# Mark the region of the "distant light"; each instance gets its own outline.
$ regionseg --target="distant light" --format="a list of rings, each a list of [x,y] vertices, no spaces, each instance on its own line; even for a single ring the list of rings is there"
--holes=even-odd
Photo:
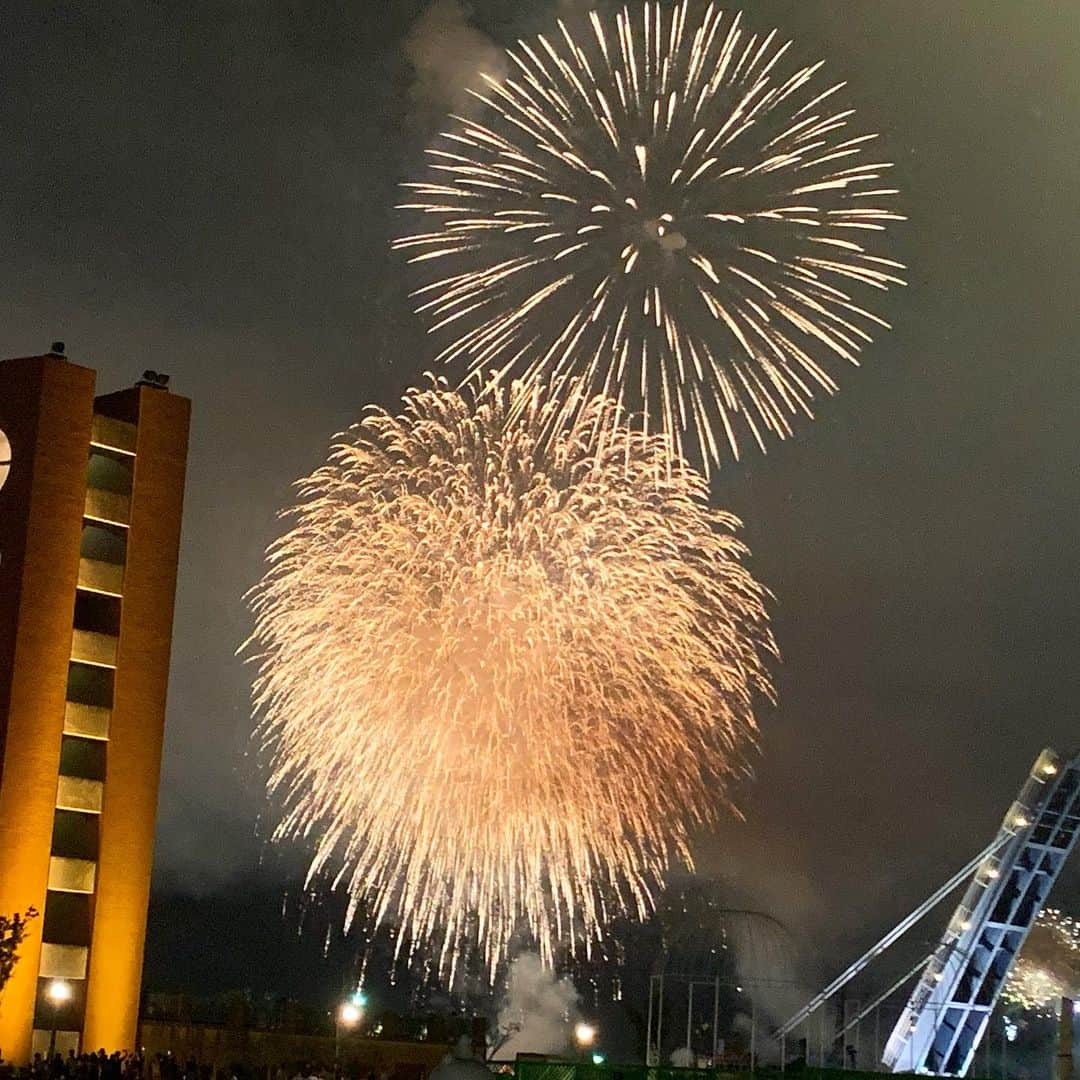
[[[590,1046],[595,1040],[597,1032],[595,1026],[584,1022],[580,1022],[575,1025],[574,1032],[575,1041],[581,1046]]]
[[[73,992],[71,986],[66,982],[62,980],[53,980],[48,985],[46,993],[49,998],[56,1006],[70,1000]]]
[[[1028,819],[1024,815],[1020,814],[1014,820],[1014,825],[1019,828],[1026,828],[1030,823]]]
[[[362,1011],[360,1007],[350,1001],[345,1003],[339,1008],[338,1015],[339,1022],[344,1026],[349,1027],[355,1026],[362,1019]]]
[[[971,929],[972,923],[970,919],[964,919],[960,924],[961,930],[966,931]]]
[[[358,1008],[363,1009],[367,1004],[367,999],[366,995],[363,991],[358,989],[351,995],[350,1002]]]
[[[1044,775],[1049,776],[1055,775],[1057,772],[1057,767],[1050,762],[1043,766],[1042,771]]]
[[[601,1053],[593,1053],[591,1059],[593,1064],[598,1066],[601,1065],[605,1062],[605,1055]]]
[[[995,867],[991,867],[987,872],[987,877],[990,879],[997,879],[1000,875],[1000,871]]]

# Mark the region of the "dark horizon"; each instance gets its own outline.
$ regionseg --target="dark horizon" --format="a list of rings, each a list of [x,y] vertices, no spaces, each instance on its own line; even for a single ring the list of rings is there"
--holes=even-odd
[[[779,26],[808,58],[823,57],[896,168],[907,225],[897,231],[896,256],[909,265],[909,286],[881,301],[892,324],[792,440],[719,471],[713,499],[742,517],[755,575],[773,591],[779,708],[761,712],[761,755],[737,798],[746,818],[700,840],[701,873],[727,881],[733,898],[779,917],[806,946],[808,978],[836,971],[987,843],[1042,746],[1076,751],[1080,590],[1074,539],[1080,513],[1077,206],[1080,202],[1080,20],[1050,0],[995,11],[973,0],[870,6],[857,0],[761,0],[746,16],[756,30]],[[469,15],[448,0],[401,0],[374,19],[363,4],[336,2],[313,11],[296,0],[201,0],[182,13],[117,2],[48,5],[12,0],[7,13],[2,172],[6,316],[0,356],[36,355],[61,338],[72,361],[97,368],[99,393],[132,384],[146,367],[172,374],[172,386],[194,404],[146,980],[153,987],[180,969],[192,985],[220,982],[224,966],[267,986],[299,970],[311,996],[335,994],[351,953],[335,948],[324,962],[317,934],[298,939],[290,918],[268,927],[275,884],[295,895],[297,856],[263,860],[268,827],[259,771],[249,752],[249,669],[235,653],[251,629],[242,594],[255,582],[293,481],[320,462],[330,439],[371,402],[391,407],[427,368],[423,329],[408,308],[408,273],[390,250],[397,184],[411,175],[459,80],[498,44],[546,26],[566,0],[475,0]],[[233,935],[229,957],[212,948],[174,959],[203,911],[261,920],[255,932]],[[1052,898],[1059,907],[1080,912],[1080,867],[1073,862]]]

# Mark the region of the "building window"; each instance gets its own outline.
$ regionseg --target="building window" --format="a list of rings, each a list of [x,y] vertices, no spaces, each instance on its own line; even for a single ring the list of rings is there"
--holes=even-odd
[[[94,523],[84,525],[80,550],[81,557],[92,560],[122,566],[126,559],[126,530],[119,527]]]
[[[131,495],[133,482],[133,473],[130,459],[104,451],[96,451],[89,454],[87,479],[88,487],[121,495]]]
[[[93,861],[98,857],[99,818],[95,815],[65,810],[58,810],[55,816],[51,852],[56,857]]]
[[[106,742],[74,736],[64,735],[62,739],[59,771],[60,775],[104,782],[106,778],[105,771]]]
[[[53,944],[81,947],[90,946],[91,912],[89,893],[81,893],[50,891],[47,897],[42,933],[44,941]]]
[[[75,703],[108,709],[112,707],[113,687],[113,674],[112,670],[91,665],[74,662],[69,665],[69,672],[67,692],[67,700]]]

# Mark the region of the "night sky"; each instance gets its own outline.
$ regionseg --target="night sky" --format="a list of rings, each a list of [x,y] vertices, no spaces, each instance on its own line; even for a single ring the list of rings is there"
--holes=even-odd
[[[987,4],[986,0],[757,0],[746,11],[755,30],[777,25],[850,87],[864,128],[881,131],[911,221],[896,232],[896,254],[910,265],[910,287],[879,305],[894,325],[793,440],[722,471],[715,498],[744,518],[754,572],[774,591],[780,708],[763,713],[758,777],[739,794],[748,819],[700,842],[701,869],[729,880],[732,896],[783,918],[803,944],[811,969],[833,972],[987,842],[1041,746],[1080,747],[1080,577],[1077,573],[1080,290],[1080,5],[1052,0]],[[292,480],[318,464],[329,440],[371,402],[389,405],[425,370],[423,335],[407,304],[407,275],[387,244],[395,229],[395,184],[416,172],[422,147],[468,74],[500,43],[549,24],[553,0],[478,0],[466,17],[451,3],[286,0],[6,2],[0,42],[0,355],[29,355],[62,338],[72,360],[98,368],[101,392],[131,383],[147,367],[166,372],[194,409],[147,976],[152,986],[174,979],[180,927],[198,927],[203,912],[227,912],[233,927],[252,915],[262,928],[234,936],[228,975],[209,951],[182,961],[191,982],[275,982],[284,958],[267,956],[266,941],[296,936],[277,914],[289,867],[264,857],[261,786],[248,750],[250,670],[234,655],[250,627],[241,595],[255,580]],[[293,947],[286,963],[339,979],[314,934]],[[1074,865],[1055,896],[1060,907],[1080,911],[1080,865]]]

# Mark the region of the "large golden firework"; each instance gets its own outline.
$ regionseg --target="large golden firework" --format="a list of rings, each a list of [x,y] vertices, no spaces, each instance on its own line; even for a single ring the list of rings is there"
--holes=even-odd
[[[651,911],[655,889],[672,857],[689,860],[689,833],[726,810],[726,783],[743,768],[758,695],[772,696],[765,660],[773,650],[763,590],[746,569],[735,517],[710,507],[703,478],[671,459],[664,441],[611,425],[612,404],[597,400],[576,410],[577,424],[543,437],[557,404],[547,397],[492,390],[478,399],[440,384],[407,393],[400,416],[376,410],[337,440],[326,463],[303,481],[289,531],[269,549],[267,574],[254,591],[257,709],[271,766],[269,786],[285,804],[277,836],[313,839],[312,876],[332,874],[373,921],[400,923],[400,936],[451,974],[461,954],[474,951],[492,974],[515,931],[528,929],[549,963],[559,942],[593,939],[612,913]]]
[[[404,205],[417,224],[396,243],[424,275],[415,296],[446,361],[554,385],[571,373],[671,438],[673,447],[705,465],[720,461],[725,441],[737,457],[740,428],[764,448],[764,431],[786,436],[796,413],[810,414],[815,392],[836,390],[831,368],[857,362],[874,328],[888,327],[861,299],[901,282],[901,265],[878,250],[888,224],[901,217],[890,206],[897,192],[883,180],[891,165],[867,153],[876,136],[852,131],[852,109],[836,103],[844,83],[819,83],[820,64],[793,68],[775,31],[759,36],[714,6],[648,4],[610,19],[595,14],[509,50],[510,74],[500,82],[485,76],[480,117],[460,118],[428,152],[428,173]]]
[[[1020,954],[1009,975],[1002,993],[1002,998],[1006,1004],[1043,1015],[1053,1014],[1062,997],[1080,998],[1080,924],[1073,917],[1065,915],[1058,909],[1046,908],[1039,913]]]

